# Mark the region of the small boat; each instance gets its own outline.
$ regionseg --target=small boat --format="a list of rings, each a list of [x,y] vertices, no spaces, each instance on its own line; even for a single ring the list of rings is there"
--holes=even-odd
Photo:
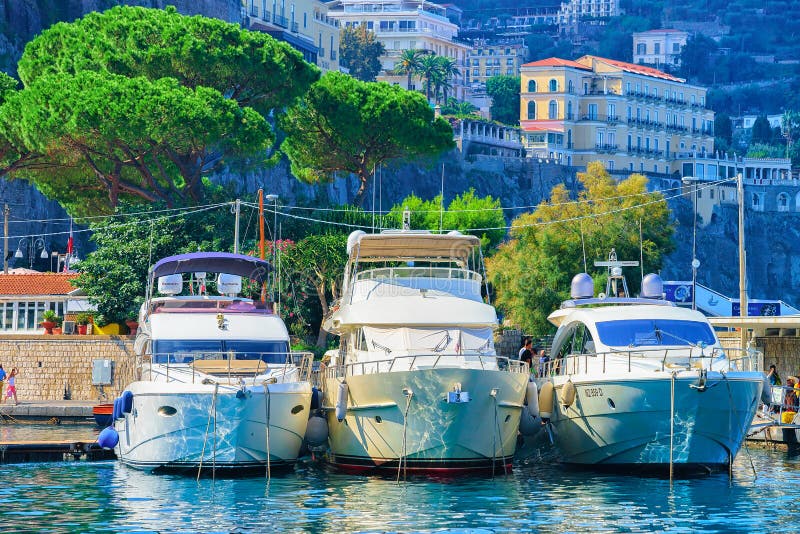
[[[325,320],[325,329],[341,336],[341,348],[324,371],[323,409],[327,412],[330,450],[329,459],[334,468],[351,473],[426,474],[449,476],[469,472],[485,473],[510,471],[522,405],[529,377],[528,364],[496,355],[492,334],[497,325],[496,310],[482,299],[482,276],[470,266],[481,266],[479,238],[454,232],[444,235],[408,230],[367,234],[358,230],[349,236],[342,297]]]
[[[294,465],[302,445],[309,415],[312,390],[308,377],[311,371],[312,355],[290,353],[288,333],[284,323],[265,303],[240,297],[242,278],[248,278],[261,286],[272,268],[263,260],[243,255],[224,253],[191,253],[164,258],[151,267],[146,300],[140,310],[139,329],[135,342],[139,376],[115,402],[113,418],[117,441],[114,445],[118,458],[126,465],[148,471],[256,470],[288,468]],[[192,285],[192,294],[181,295],[188,283]],[[215,287],[217,294],[206,293],[205,287]],[[108,436],[101,435],[99,440],[108,445]],[[156,290],[164,296],[154,296]]]
[[[113,403],[106,403],[104,404],[99,404],[94,406],[92,410],[93,416],[97,426],[101,428],[105,428],[112,425],[113,421],[112,417],[114,405]]]
[[[727,469],[742,445],[759,403],[764,381],[764,374],[757,371],[757,358],[746,352],[735,358],[731,349],[723,349],[707,318],[697,311],[678,307],[662,299],[663,284],[655,274],[644,276],[641,298],[629,298],[620,266],[610,269],[607,294],[595,298],[592,278],[584,272],[572,279],[572,297],[548,318],[558,329],[553,341],[551,360],[542,363],[536,383],[539,391],[538,407],[546,432],[538,432],[541,441],[551,441],[561,461],[568,464],[623,470],[698,473]]]

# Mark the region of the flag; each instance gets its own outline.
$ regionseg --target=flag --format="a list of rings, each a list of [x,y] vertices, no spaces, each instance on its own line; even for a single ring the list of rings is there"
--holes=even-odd
[[[64,273],[69,272],[69,262],[73,253],[74,247],[74,240],[72,230],[72,220],[70,220],[70,232],[67,243],[67,248],[64,261]]]

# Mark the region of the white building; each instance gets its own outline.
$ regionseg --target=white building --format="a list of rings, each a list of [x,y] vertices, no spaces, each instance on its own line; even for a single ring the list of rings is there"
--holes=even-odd
[[[669,66],[676,67],[680,65],[680,54],[688,39],[688,32],[670,29],[657,29],[644,32],[633,33],[633,63],[642,64],[662,68]]]
[[[326,5],[329,9],[328,16],[338,21],[341,28],[364,25],[376,34],[378,40],[384,45],[386,52],[381,58],[383,70],[377,79],[402,86],[408,89],[419,90],[423,89],[423,82],[417,78],[412,78],[411,87],[407,87],[407,75],[392,73],[403,51],[413,49],[426,50],[437,55],[453,58],[461,74],[452,79],[453,90],[449,93],[462,101],[466,95],[466,87],[464,81],[464,72],[470,45],[457,40],[458,27],[446,17],[446,7],[422,0],[334,0]]]
[[[618,0],[571,0],[561,3],[561,8],[559,12],[559,24],[563,26],[574,25],[582,21],[619,16],[620,13]]]

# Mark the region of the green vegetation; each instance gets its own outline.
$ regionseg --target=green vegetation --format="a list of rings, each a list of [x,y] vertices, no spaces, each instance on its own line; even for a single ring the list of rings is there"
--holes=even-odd
[[[641,223],[645,272],[658,271],[663,258],[674,249],[668,208],[661,194],[646,192],[647,178],[636,173],[620,183],[611,178],[600,162],[589,163],[586,173],[579,173],[578,178],[584,188],[577,200],[572,202],[564,185],[554,187],[549,202],[541,203],[534,213],[521,215],[513,221],[510,240],[500,246],[498,252],[487,261],[489,280],[494,287],[496,304],[514,324],[522,326],[525,332],[537,335],[548,333],[551,329],[545,318],[568,296],[571,277],[585,270],[582,261],[584,243],[587,263],[606,259],[611,247],[615,248],[620,259],[639,258],[639,231]],[[598,288],[605,283],[605,275],[591,273]],[[638,281],[629,280],[632,292],[638,291]]]
[[[4,172],[29,180],[76,215],[112,211],[120,201],[137,202],[164,201],[169,205],[201,202],[208,189],[202,177],[233,158],[251,155],[253,164],[263,164],[274,135],[265,116],[279,112],[305,92],[318,75],[318,69],[304,62],[300,53],[262,33],[250,32],[216,19],[180,16],[174,8],[158,9],[118,7],[102,13],[92,13],[74,23],[60,23],[40,34],[27,46],[18,68],[23,84],[21,91],[9,92],[7,81],[1,83],[4,94],[0,115],[0,145],[14,150],[0,150]]]
[[[507,76],[501,75],[489,78],[486,83],[486,89],[487,93],[492,99],[490,111],[492,119],[511,125],[518,125],[520,116],[520,77],[516,76]]]
[[[361,81],[374,81],[382,68],[379,57],[385,53],[384,45],[377,39],[375,33],[367,29],[365,25],[360,25],[355,27],[346,27],[341,30],[340,39],[340,65],[348,69],[350,75]]]
[[[439,152],[453,147],[452,129],[445,119],[434,117],[434,113],[421,94],[383,83],[362,82],[339,72],[329,72],[313,85],[300,103],[291,107],[278,123],[287,136],[281,147],[289,158],[293,174],[305,182],[314,183],[331,180],[338,171],[350,172],[359,177],[360,185],[354,200],[356,207],[362,204],[367,185],[375,167],[389,160]]]

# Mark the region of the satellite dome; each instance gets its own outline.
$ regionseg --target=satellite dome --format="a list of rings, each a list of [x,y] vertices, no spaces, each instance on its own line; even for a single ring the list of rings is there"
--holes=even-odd
[[[461,236],[463,235],[460,231],[454,230],[447,232],[447,235],[452,236]]]
[[[579,273],[572,278],[571,285],[571,297],[574,299],[579,299],[592,298],[594,295],[594,282],[590,275],[586,273]]]
[[[357,230],[350,233],[347,240],[346,250],[348,255],[350,255],[351,251],[362,235],[367,233],[362,230]]]
[[[659,275],[652,273],[645,275],[642,281],[641,295],[643,298],[660,299],[663,297],[663,282]]]

